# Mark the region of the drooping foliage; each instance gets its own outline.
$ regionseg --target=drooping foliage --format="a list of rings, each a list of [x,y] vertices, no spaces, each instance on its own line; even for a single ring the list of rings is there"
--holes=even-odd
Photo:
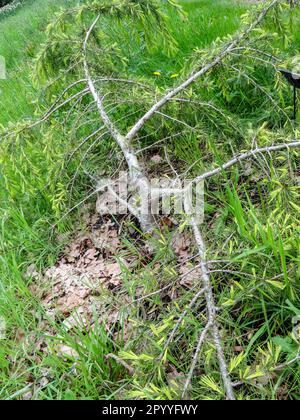
[[[36,59],[33,77],[39,93],[36,119],[47,113],[43,124],[30,129],[27,122],[11,128],[1,146],[0,160],[5,190],[11,201],[25,208],[28,202],[51,213],[51,221],[56,224],[69,208],[95,189],[94,180],[101,173],[110,174],[119,168],[120,152],[102,125],[96,108],[87,92],[83,74],[83,40],[87,30],[97,15],[101,16],[88,48],[88,60],[98,87],[105,97],[106,111],[124,133],[152,105],[153,99],[208,62],[228,44],[237,33],[217,40],[207,48],[192,51],[181,71],[164,81],[161,69],[155,69],[156,80],[133,72],[133,64],[139,56],[152,58],[158,49],[164,48],[166,59],[175,60],[178,46],[170,30],[169,16],[177,10],[177,22],[182,25],[187,17],[175,3],[149,0],[99,1],[87,3],[60,13],[47,29],[47,39]],[[224,271],[211,267],[224,327],[224,339],[230,361],[230,372],[235,380],[244,384],[238,390],[240,397],[250,398],[270,392],[264,384],[277,380],[276,386],[292,377],[292,394],[299,383],[299,377],[290,368],[279,377],[271,370],[281,362],[293,359],[297,352],[298,339],[292,331],[291,318],[299,309],[299,188],[297,177],[299,170],[299,152],[294,151],[260,158],[209,181],[207,186],[205,227],[209,258],[213,261],[228,261]],[[291,120],[291,91],[276,70],[280,65],[295,68],[294,57],[298,52],[292,28],[299,22],[283,1],[252,34],[222,63],[164,108],[165,115],[156,115],[143,129],[134,145],[140,150],[145,162],[149,162],[152,154],[168,154],[174,169],[191,177],[211,166],[222,163],[239,151],[249,149],[255,145],[263,146],[300,137]],[[145,320],[136,306],[133,310],[138,333],[119,356],[136,367],[134,381],[128,385],[126,395],[135,398],[179,398],[178,379],[173,387],[167,386],[171,365],[184,376],[190,362],[182,354],[191,355],[202,320],[197,311],[190,312],[177,340],[165,355],[164,365],[156,366],[156,359],[183,308],[188,306],[194,290],[188,290],[167,306],[160,296],[147,300],[142,311],[151,313]],[[166,233],[158,256],[148,267],[126,275],[132,291],[142,287],[146,296],[178,275],[170,247],[170,239]],[[212,355],[214,349],[209,343],[205,348],[201,374],[194,382],[191,397],[222,398],[224,394]],[[155,272],[158,261],[164,266],[162,284],[157,281]],[[241,33],[253,18],[252,11],[242,17]],[[184,229],[185,223],[180,219],[180,228]],[[25,218],[32,218],[29,210]]]

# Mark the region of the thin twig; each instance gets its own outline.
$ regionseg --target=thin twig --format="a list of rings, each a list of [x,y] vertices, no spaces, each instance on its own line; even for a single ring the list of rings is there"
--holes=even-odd
[[[195,371],[196,365],[198,361],[199,354],[204,343],[206,337],[208,333],[212,326],[212,322],[208,322],[205,328],[201,332],[199,336],[197,345],[193,359],[187,379],[185,383],[184,388],[182,394],[182,399],[186,398],[185,397],[191,382],[194,371]]]
[[[226,392],[227,398],[230,400],[235,400],[234,392],[229,375],[224,353],[221,342],[221,339],[216,319],[217,314],[217,310],[214,299],[213,290],[206,262],[206,247],[200,230],[194,218],[192,218],[191,223],[194,234],[195,240],[198,247],[199,255],[201,262],[200,266],[201,268],[201,277],[204,287],[206,288],[205,295],[206,300],[209,326],[212,328],[212,332],[215,345],[219,361],[219,366],[224,385]],[[189,206],[185,203],[185,210],[189,215],[190,211]]]
[[[111,353],[105,356],[105,357],[108,361],[108,359],[112,359],[116,361],[116,362],[124,367],[128,372],[130,376],[133,376],[134,374],[134,369],[127,363],[124,360],[117,356]]]
[[[157,295],[173,286],[174,286],[174,284],[178,283],[178,280],[182,280],[199,268],[199,264],[197,265],[187,272],[181,275],[173,281],[168,284],[162,288],[160,289],[143,296],[137,299],[132,302],[133,303],[139,302],[153,296]],[[189,259],[190,261],[192,258],[196,258],[198,255]]]
[[[290,361],[277,366],[270,371],[279,371],[287,368],[288,367],[289,367],[298,362],[300,362],[300,354],[298,354],[295,358]]]
[[[184,320],[189,311],[190,311],[197,302],[200,297],[205,293],[206,289],[202,288],[193,298],[190,303],[187,309],[181,314],[180,318],[176,321],[175,326],[170,334],[166,343],[164,347],[164,349],[160,358],[161,359],[168,348],[170,344],[173,340],[177,331]]]
[[[150,183],[143,170],[142,166],[138,160],[135,151],[130,146],[127,140],[119,131],[108,115],[103,104],[104,97],[102,97],[98,94],[91,76],[87,60],[87,47],[89,39],[100,18],[99,14],[88,30],[83,44],[84,56],[84,70],[90,92],[96,104],[101,117],[112,137],[120,147],[124,155],[129,169],[132,185],[138,189],[141,197],[141,208],[138,218],[144,231],[147,232],[154,232],[154,220],[149,207],[149,201],[148,197],[149,195]]]
[[[254,157],[259,154],[264,153],[269,153],[282,150],[296,147],[300,147],[300,143],[299,139],[289,143],[284,143],[266,147],[253,149],[253,150],[240,154],[232,158],[231,160],[217,168],[203,174],[197,177],[193,182],[200,182],[205,180],[211,177],[223,172],[223,171],[228,169],[244,160]]]

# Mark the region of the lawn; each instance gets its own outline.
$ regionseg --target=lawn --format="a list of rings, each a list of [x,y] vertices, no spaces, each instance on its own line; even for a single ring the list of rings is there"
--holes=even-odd
[[[55,2],[47,0],[26,0],[24,5],[23,5],[10,14],[0,19],[0,55],[5,58],[7,71],[7,81],[1,81],[1,104],[0,123],[5,125],[21,118],[31,118],[34,113],[34,109],[33,102],[35,99],[37,92],[30,78],[31,68],[31,62],[45,38],[45,30],[52,16],[63,7],[70,7],[78,3],[78,1],[66,0]]]
[[[190,328],[183,340],[186,357],[182,357],[182,343],[174,344],[168,363],[174,369],[152,383],[156,370],[154,357],[173,321],[188,304],[188,297],[179,295],[169,307],[156,296],[140,309],[135,308],[131,314],[133,327],[137,332],[128,343],[122,335],[106,331],[96,313],[93,327],[86,333],[79,322],[71,332],[58,317],[51,318],[42,303],[52,289],[40,274],[58,261],[64,248],[80,230],[85,232],[84,213],[93,213],[94,199],[87,202],[93,207],[76,207],[94,188],[86,174],[103,173],[119,167],[119,150],[109,141],[81,149],[69,165],[65,163],[81,141],[98,127],[98,114],[92,113],[86,122],[80,113],[72,115],[80,123],[74,128],[71,110],[59,110],[51,121],[32,130],[21,131],[12,141],[3,140],[0,156],[0,316],[6,327],[6,335],[0,345],[0,399],[87,399],[142,398],[175,399],[179,397],[176,372],[187,372],[201,320],[192,312],[187,322]],[[264,173],[262,160],[209,183],[210,188],[206,195],[206,212],[208,253],[212,260],[229,257],[227,274],[215,273],[213,280],[223,310],[222,319],[232,370],[238,382],[242,369],[246,385],[238,394],[241,399],[279,399],[280,392],[286,398],[299,399],[299,366],[293,365],[276,376],[259,370],[267,358],[277,365],[294,354],[296,345],[291,336],[292,318],[299,315],[299,187],[294,177],[299,173],[299,154],[295,152],[288,159],[289,167],[284,166],[285,154],[267,162],[271,175]],[[169,153],[175,168],[195,175],[215,161],[223,162],[239,150],[247,149],[254,139],[265,146],[275,139],[282,140],[291,132],[285,117],[291,113],[291,92],[272,69],[265,71],[252,58],[244,63],[254,80],[244,79],[231,68],[214,69],[213,80],[206,79],[191,92],[223,112],[194,113],[182,108],[180,116],[201,129],[197,135],[190,133],[170,142],[167,149],[155,149],[156,154]],[[187,18],[181,19],[172,8],[166,8],[170,30],[177,44],[176,54],[168,56],[158,40],[149,52],[126,25],[105,17],[103,25],[110,30],[105,42],[122,39],[118,46],[122,56],[126,56],[122,70],[125,76],[146,82],[160,93],[185,76],[195,55],[200,61],[211,46],[240,29],[244,13],[251,7],[248,2],[198,0],[181,2]],[[28,0],[15,11],[0,18],[0,55],[6,60],[7,80],[0,80],[0,124],[4,130],[23,127],[24,121],[35,121],[49,106],[55,96],[72,78],[64,80],[49,93],[35,76],[36,57],[47,38],[46,27],[57,11],[87,2],[72,1]],[[176,265],[170,247],[170,236],[167,232],[160,242],[161,248],[153,260],[147,263],[141,256],[139,239],[122,236],[117,258],[137,257],[134,274],[123,269],[122,291],[118,297],[107,291],[102,296],[107,313],[125,297],[133,298],[139,289],[151,294],[158,288],[156,266],[163,265],[162,285],[169,283]],[[288,35],[274,34],[276,22],[269,20],[266,25],[271,36],[271,48],[286,58],[299,53],[299,12],[286,13],[282,26],[294,25]],[[217,369],[212,359],[212,346],[208,344],[203,353],[202,379],[196,380],[190,396],[194,399],[220,398]],[[133,121],[127,105],[113,112],[122,128]],[[117,360],[106,361],[109,353],[120,354],[137,372],[133,379]],[[151,136],[146,128],[140,144],[144,149],[157,140]],[[156,119],[153,125],[165,136],[174,129],[168,124],[161,126]],[[132,106],[137,115],[150,98],[146,97],[144,103]],[[144,159],[151,162],[151,155],[144,154]],[[69,214],[68,209],[73,206],[76,211]]]

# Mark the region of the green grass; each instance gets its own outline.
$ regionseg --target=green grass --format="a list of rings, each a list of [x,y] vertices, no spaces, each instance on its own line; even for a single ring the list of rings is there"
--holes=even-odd
[[[45,38],[45,29],[51,16],[63,7],[71,7],[79,2],[75,0],[65,0],[59,3],[47,0],[27,0],[25,5],[18,9],[15,13],[0,20],[0,55],[5,57],[8,75],[7,80],[0,82],[1,92],[1,105],[0,124],[5,125],[9,122],[13,122],[25,118],[31,118],[35,108],[34,101],[38,92],[33,85],[30,78],[31,62]],[[190,14],[189,22],[179,22],[175,16],[171,18],[172,28],[179,45],[179,51],[175,58],[169,59],[159,51],[149,59],[147,52],[141,56],[138,45],[133,53],[129,70],[139,76],[154,77],[152,73],[161,68],[167,77],[180,70],[186,57],[195,47],[204,47],[217,37],[221,37],[236,30],[239,24],[239,15],[246,10],[241,6],[237,7],[222,1],[217,4],[206,1],[184,3],[184,7]],[[190,32],[190,24],[194,30]]]
[[[71,7],[79,2],[75,0],[65,0],[57,2],[46,0],[25,0],[25,3],[14,12],[0,19],[0,55],[5,58],[7,71],[7,80],[0,82],[1,96],[1,103],[0,124],[5,125],[10,122],[14,122],[23,118],[31,118],[34,114],[34,101],[38,92],[33,85],[30,76],[31,66],[31,62],[45,38],[45,30],[49,22],[49,18],[64,7]]]
[[[163,52],[160,46],[157,46],[158,50],[150,56],[146,50],[142,55],[138,44],[134,48],[131,42],[130,45],[133,50],[132,58],[129,62],[129,72],[141,76],[145,76],[151,78],[155,78],[153,72],[160,71],[162,74],[161,78],[167,83],[170,82],[170,76],[175,73],[181,73],[183,67],[187,59],[193,52],[194,48],[204,48],[210,44],[217,38],[221,38],[232,33],[239,28],[240,20],[240,15],[244,13],[246,9],[243,5],[239,5],[233,4],[227,1],[220,1],[214,2],[200,0],[202,1],[190,1],[181,3],[185,12],[188,13],[188,19],[182,22],[173,11],[170,14],[170,24],[171,30],[178,44],[178,52],[174,57],[168,58]]]
[[[112,399],[117,397],[178,398],[180,394],[176,386],[168,386],[168,378],[155,379],[158,372],[156,364],[143,359],[143,352],[155,358],[161,349],[161,344],[174,326],[173,319],[177,318],[190,300],[192,293],[181,296],[167,307],[159,295],[146,301],[143,311],[153,314],[146,320],[136,307],[133,312],[137,332],[133,340],[127,344],[122,357],[131,364],[133,351],[136,355],[134,366],[137,373],[134,382],[119,364],[112,362],[109,369],[104,357],[110,352],[119,353],[125,348],[122,340],[113,341],[98,323],[94,330],[84,334],[81,324],[71,336],[57,323],[50,323],[58,338],[48,338],[49,351],[46,356],[35,344],[45,336],[43,324],[44,311],[37,296],[32,291],[33,280],[24,275],[32,263],[40,271],[54,264],[61,249],[51,228],[60,218],[69,199],[66,185],[79,164],[81,156],[66,168],[64,164],[65,152],[73,149],[84,136],[97,126],[98,116],[92,115],[91,123],[74,134],[69,126],[63,132],[63,111],[51,129],[46,126],[21,135],[12,144],[3,146],[0,172],[6,173],[0,180],[0,278],[0,314],[7,323],[7,338],[0,343],[0,399],[18,399],[28,392],[28,384],[34,383],[32,399]],[[233,378],[238,381],[240,372],[270,366],[293,357],[295,352],[294,343],[290,343],[293,317],[299,309],[299,250],[299,193],[289,174],[296,173],[300,157],[294,153],[289,158],[284,153],[268,161],[271,177],[255,163],[244,171],[239,168],[210,182],[206,197],[206,236],[209,259],[230,259],[228,274],[213,273],[214,285],[222,311],[221,318],[226,334],[227,355],[233,359],[236,355],[234,348],[243,348],[247,357],[233,371]],[[253,133],[267,120],[268,125],[255,133],[257,142],[266,144],[276,138],[285,140],[286,131],[276,130],[284,117],[267,113],[271,103],[265,103],[261,93],[231,73],[223,70],[214,72],[214,83],[194,88],[201,99],[211,100],[225,111],[232,124],[247,133],[244,138],[216,113],[182,111],[181,117],[201,128],[200,134],[181,137],[168,145],[175,165],[184,170],[198,159],[202,159],[194,168],[193,175],[206,168],[214,161],[223,162],[233,151],[251,147]],[[150,53],[119,26],[111,27],[110,38],[122,36],[121,50],[129,57],[125,72],[132,77],[138,76],[160,87],[168,86],[175,82],[170,76],[177,72],[180,78],[186,70],[187,59],[196,48],[204,49],[216,40],[234,32],[240,26],[240,17],[247,9],[239,1],[183,1],[183,7],[188,13],[188,21],[182,22],[174,14],[170,14],[170,25],[178,46],[177,54],[169,58],[159,46]],[[0,53],[6,60],[9,79],[0,82],[0,122],[4,127],[24,119],[36,119],[36,99],[42,91],[32,83],[33,60],[45,38],[44,32],[50,16],[60,8],[79,3],[75,1],[28,0],[20,9],[0,21]],[[132,297],[137,288],[142,288],[146,295],[172,279],[171,273],[174,268],[174,255],[170,249],[170,238],[167,233],[153,262],[124,277],[125,289]],[[286,369],[263,385],[249,381],[238,393],[240,398],[277,399],[278,390],[287,386],[287,398],[299,398],[299,369],[297,365]],[[188,371],[198,331],[204,325],[196,313],[191,311],[181,332],[181,340],[173,344],[168,355],[168,362],[180,372]],[[115,153],[108,165],[106,157],[113,145],[108,143],[97,145],[85,167],[88,171],[115,165]],[[200,378],[195,378],[191,398],[219,398],[224,396]],[[212,348],[209,344],[203,350],[201,370],[218,383],[217,367],[212,357]],[[78,351],[74,375],[74,359],[60,357],[55,349],[58,340]],[[270,92],[274,90],[273,74],[257,68],[251,74],[259,79]],[[86,195],[89,184],[80,171],[72,203]],[[300,31],[294,30],[289,55],[297,54]],[[74,220],[67,218],[59,224],[59,231],[70,234]],[[283,86],[280,98],[289,113],[289,90]],[[285,343],[280,359],[276,357],[275,340]],[[159,285],[155,273],[158,261],[164,269]],[[128,242],[128,252],[139,255],[139,246]],[[271,279],[280,273],[284,274],[277,283],[269,284],[261,280]],[[164,135],[179,128],[166,125],[161,128]],[[286,53],[280,38],[274,42]],[[227,88],[229,78],[233,87],[230,93]],[[47,372],[47,384],[41,386]],[[253,63],[247,63],[252,72]],[[153,75],[160,70],[161,77]],[[288,158],[289,169],[284,163]]]

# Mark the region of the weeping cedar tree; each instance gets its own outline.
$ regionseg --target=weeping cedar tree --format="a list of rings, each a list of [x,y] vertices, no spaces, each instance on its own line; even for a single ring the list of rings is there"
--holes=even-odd
[[[124,74],[128,61],[116,38],[130,28],[130,37],[140,40],[150,51],[162,45],[166,55],[173,56],[178,47],[169,28],[166,7],[173,7],[182,21],[186,18],[182,10],[174,1],[159,2],[154,0],[122,0],[113,2],[95,1],[61,13],[47,29],[47,40],[37,57],[36,66],[38,81],[47,82],[46,90],[51,98],[57,94],[57,81],[65,83],[66,88],[39,121],[19,128],[19,132],[30,129],[57,116],[57,111],[70,107],[65,120],[69,122],[75,114],[74,125],[80,127],[80,122],[98,113],[100,125],[77,145],[71,156],[92,139],[106,141],[113,147],[117,145],[128,167],[132,189],[138,198],[136,207],[125,203],[128,209],[138,220],[145,234],[149,239],[157,230],[157,221],[151,213],[151,199],[176,194],[176,189],[151,189],[147,164],[140,158],[139,139],[149,138],[148,149],[163,138],[198,132],[203,134],[203,124],[208,128],[211,124],[224,135],[224,157],[234,148],[226,139],[230,133],[231,139],[248,144],[248,133],[240,123],[231,117],[230,112],[236,107],[235,100],[225,98],[223,103],[229,110],[201,96],[205,94],[196,81],[205,82],[208,92],[217,89],[225,92],[229,79],[236,88],[241,82],[249,97],[243,101],[253,100],[252,111],[267,100],[269,105],[265,115],[271,119],[275,130],[271,143],[258,146],[254,134],[249,151],[241,151],[216,165],[212,160],[210,169],[197,174],[191,185],[199,181],[206,181],[254,157],[289,150],[300,147],[300,141],[296,139],[293,124],[281,103],[285,86],[278,79],[277,96],[260,83],[250,65],[254,61],[274,76],[276,57],[269,32],[264,27],[264,21],[279,23],[281,10],[291,1],[274,0],[257,6],[257,13],[253,16],[253,11],[243,17],[243,26],[236,34],[214,42],[207,50],[195,52],[187,64],[181,82],[165,92],[142,79],[128,79]],[[219,318],[214,288],[212,284],[203,232],[192,216],[190,221],[198,251],[201,272],[198,290],[189,305],[189,311],[204,297],[206,302],[206,326],[199,331],[193,359],[182,392],[182,397],[186,396],[203,346],[208,337],[212,338],[227,399],[235,400],[234,385],[231,380],[220,331]],[[177,321],[167,341],[161,357],[163,358],[186,315],[186,310]],[[133,111],[118,122],[113,116],[128,113],[128,103]],[[110,31],[112,21],[116,31]],[[186,213],[190,215],[190,209],[185,207]],[[16,132],[7,135],[14,137]],[[134,121],[135,114],[139,118]]]

